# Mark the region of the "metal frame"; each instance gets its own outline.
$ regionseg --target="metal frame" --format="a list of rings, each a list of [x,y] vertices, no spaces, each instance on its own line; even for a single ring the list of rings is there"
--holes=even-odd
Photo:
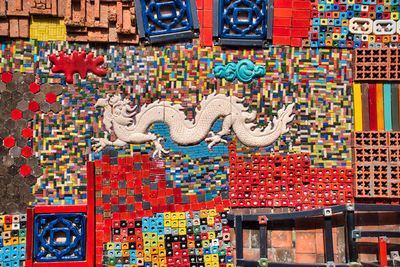
[[[267,16],[266,23],[265,28],[266,26],[266,35],[265,39],[246,39],[236,38],[238,39],[232,38],[221,38],[220,34],[219,15],[220,1],[224,0],[213,0],[213,37],[214,45],[244,47],[242,46],[253,47],[260,47],[265,48],[272,40],[273,34],[274,0],[264,0],[267,2],[266,5],[267,10],[266,14]]]
[[[149,45],[153,44],[170,42],[183,40],[187,40],[200,37],[200,26],[197,11],[197,6],[195,0],[189,0],[189,11],[187,15],[191,16],[192,24],[192,29],[183,31],[162,34],[154,35],[147,35],[144,27],[142,10],[146,8],[142,6],[141,0],[134,0],[135,3],[137,27],[139,35],[139,39],[143,41],[145,45]]]
[[[331,207],[305,211],[298,211],[290,213],[256,214],[228,214],[228,220],[234,222],[236,234],[236,254],[238,267],[251,267],[266,266],[270,267],[311,266],[315,267],[324,266],[352,266],[361,266],[357,263],[358,255],[356,241],[357,238],[366,236],[383,237],[381,236],[392,237],[400,237],[400,232],[394,231],[361,231],[355,230],[355,222],[354,217],[356,212],[400,212],[400,205],[362,204],[346,204]],[[267,261],[267,222],[272,221],[294,220],[303,218],[320,217],[321,215],[324,219],[324,235],[325,263],[317,264],[274,263]],[[260,236],[260,259],[265,262],[261,265],[259,261],[252,261],[243,259],[243,222],[255,222],[259,224]],[[332,216],[336,214],[342,214],[345,216],[346,260],[347,263],[339,264],[334,263],[333,239],[332,234]]]

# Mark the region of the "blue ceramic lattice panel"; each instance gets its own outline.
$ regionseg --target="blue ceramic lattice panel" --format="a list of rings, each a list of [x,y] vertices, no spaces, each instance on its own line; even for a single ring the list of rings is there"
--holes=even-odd
[[[135,4],[138,10],[138,26],[140,38],[145,38],[145,42],[146,44],[168,41],[197,37],[198,36],[199,26],[196,5],[194,0],[135,0]]]
[[[78,213],[76,214],[64,213],[58,214],[39,214],[35,216],[34,225],[34,258],[36,262],[49,262],[72,261],[80,261],[85,259],[86,247],[86,215]]]
[[[268,20],[270,16],[272,18],[268,13],[271,8],[268,0],[214,0],[214,21],[216,22],[213,29],[213,34],[218,44],[225,45],[246,45],[257,46],[264,45],[264,40],[270,39],[271,32],[270,34],[268,25],[273,22]]]

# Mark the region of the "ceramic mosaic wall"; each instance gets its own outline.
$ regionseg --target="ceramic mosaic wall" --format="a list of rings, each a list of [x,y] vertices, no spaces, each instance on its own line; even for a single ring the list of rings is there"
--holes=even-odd
[[[213,266],[230,267],[236,264],[236,226],[228,216],[241,213],[306,211],[354,203],[384,203],[396,205],[400,199],[397,179],[399,114],[397,65],[398,1],[349,1],[240,1],[176,0],[172,1],[110,0],[79,1],[0,0],[0,107],[0,229],[0,266],[42,266],[59,262],[72,262],[78,266]],[[274,262],[289,261],[277,248],[293,249],[292,261],[310,263],[319,262],[322,252],[301,250],[305,242],[293,232],[293,244],[276,245],[280,238],[269,235],[269,253]],[[259,254],[252,254],[259,238],[248,246],[248,258],[266,264]],[[385,141],[375,143],[376,130]],[[335,261],[344,261],[344,255],[338,255]]]

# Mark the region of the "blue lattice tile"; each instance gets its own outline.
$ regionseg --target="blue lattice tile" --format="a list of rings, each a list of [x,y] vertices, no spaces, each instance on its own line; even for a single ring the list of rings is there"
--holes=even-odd
[[[168,1],[152,0],[135,0],[135,4],[137,11],[137,17],[139,36],[146,44],[156,43],[195,38],[199,36],[199,24],[195,0],[172,0]]]
[[[35,216],[34,225],[34,258],[36,262],[49,262],[72,261],[79,261],[85,259],[86,247],[86,216],[83,214],[59,213],[61,214],[40,214]]]
[[[273,3],[272,1],[256,0],[218,0],[214,2],[214,19],[213,36],[216,44],[221,45],[260,46],[264,46],[266,41],[272,39],[272,21]]]

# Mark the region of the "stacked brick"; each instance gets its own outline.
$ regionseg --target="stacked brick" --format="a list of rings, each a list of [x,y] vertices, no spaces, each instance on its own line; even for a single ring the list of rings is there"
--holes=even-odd
[[[354,185],[356,198],[383,198],[390,199],[397,203],[400,194],[400,174],[399,170],[400,154],[400,132],[379,132],[373,131],[369,132],[365,131],[363,132],[353,132],[353,157],[355,177]]]
[[[24,266],[24,262],[26,257],[25,253],[26,249],[26,217],[25,213],[20,215],[4,215],[0,216],[0,266]]]
[[[78,1],[68,0],[66,2],[65,19],[65,24],[67,27],[67,40],[71,41],[108,42],[131,43],[135,44],[138,43],[138,37],[136,27],[136,19],[135,15],[134,2],[125,0],[119,1],[106,1],[102,0],[88,1],[82,0]]]
[[[28,3],[30,8],[29,13],[32,15],[49,15],[53,17],[60,17],[60,18],[64,17],[65,8],[64,4],[65,0],[29,0],[27,1]]]
[[[108,266],[123,266],[120,264],[126,264],[132,266],[185,266],[189,267],[206,266],[210,266],[233,267],[233,251],[230,247],[230,232],[225,212],[217,213],[215,209],[190,212],[173,212],[159,213],[151,217],[145,217],[140,220],[113,220],[112,225],[112,240],[105,245],[103,262],[108,264]]]
[[[8,36],[12,38],[29,38],[29,5],[28,1],[20,0],[0,0],[0,36]]]
[[[200,28],[200,44],[203,46],[212,46],[213,42],[212,39],[213,31],[212,33],[213,17],[213,3],[212,1],[204,0],[196,0],[197,10],[199,20]]]
[[[298,47],[302,46],[303,40],[308,39],[310,23],[310,9],[311,5],[310,1],[304,0],[274,0],[273,38],[273,45],[289,45],[293,46]]]
[[[381,49],[358,49],[354,50],[354,79],[357,81],[373,81],[382,80],[389,81],[400,80],[399,68],[400,66],[400,56],[399,49],[390,49],[385,48]]]
[[[310,162],[308,153],[284,156],[253,156],[251,161],[245,161],[244,156],[236,152],[235,143],[231,141],[229,145],[230,169],[230,174],[229,178],[231,205],[233,207],[285,207],[294,208],[297,210],[306,210],[319,208],[338,204],[353,203],[353,189],[352,185],[353,175],[352,169],[332,168],[310,168]]]
[[[136,27],[136,18],[135,14],[134,1],[126,0],[118,0],[114,1],[104,0],[96,0],[92,1],[80,0],[68,0],[64,1],[58,0],[31,0],[27,1],[19,0],[0,0],[0,36],[8,36],[14,38],[29,38],[29,15],[39,16],[48,16],[60,18],[64,18],[65,25],[67,30],[67,41],[97,42],[112,42],[137,44],[139,40]]]

